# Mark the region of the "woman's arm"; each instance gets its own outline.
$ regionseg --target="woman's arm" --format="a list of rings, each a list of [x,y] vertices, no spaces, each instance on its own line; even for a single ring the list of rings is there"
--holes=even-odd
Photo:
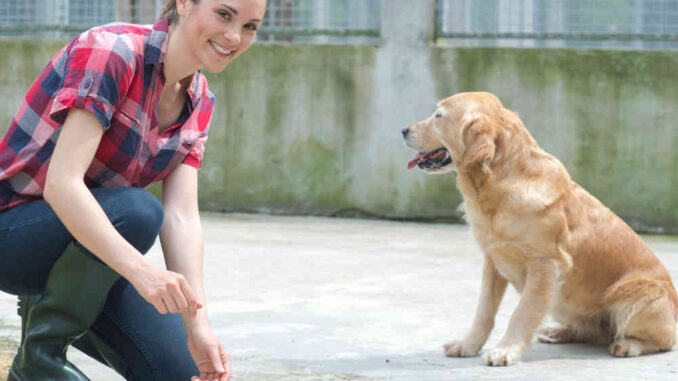
[[[75,239],[110,267],[128,280],[146,300],[152,304],[160,313],[190,311],[194,316],[197,302],[190,287],[182,275],[163,270],[149,262],[119,234],[84,183],[84,176],[95,154],[103,134],[103,129],[97,118],[91,112],[81,109],[73,108],[69,112],[64,123],[49,164],[43,196]]]
[[[184,275],[199,300],[204,301],[203,274],[203,236],[198,207],[198,182],[197,170],[191,166],[181,164],[163,180],[162,193],[162,202],[165,213],[165,217],[160,233],[160,239],[166,264],[168,269]],[[199,324],[207,324],[207,313],[206,308],[202,308],[195,317],[187,320],[184,316],[184,323],[188,329],[190,325]]]
[[[167,266],[171,270],[184,274],[191,286],[197,293],[199,299],[204,301],[203,276],[203,240],[198,208],[197,170],[190,165],[182,164],[163,180],[163,204],[165,211],[165,219],[161,229],[160,238]],[[202,308],[195,317],[186,316],[182,313],[182,319],[187,331],[188,343],[188,348],[201,374],[201,378],[194,379],[217,379],[212,376],[218,372],[220,380],[227,380],[230,376],[230,356],[222,344],[209,327],[206,308]]]

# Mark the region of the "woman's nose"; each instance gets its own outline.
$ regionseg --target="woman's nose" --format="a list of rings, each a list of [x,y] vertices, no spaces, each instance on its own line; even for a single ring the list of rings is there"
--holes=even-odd
[[[233,44],[230,46],[236,45],[240,45],[240,32],[238,28],[229,28],[224,32],[224,36],[226,40],[229,44]]]

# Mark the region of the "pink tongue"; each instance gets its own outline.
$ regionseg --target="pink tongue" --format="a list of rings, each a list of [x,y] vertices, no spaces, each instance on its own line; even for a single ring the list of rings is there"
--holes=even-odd
[[[418,164],[421,158],[425,156],[426,155],[422,153],[418,153],[413,159],[408,162],[408,170],[413,168],[414,167]]]

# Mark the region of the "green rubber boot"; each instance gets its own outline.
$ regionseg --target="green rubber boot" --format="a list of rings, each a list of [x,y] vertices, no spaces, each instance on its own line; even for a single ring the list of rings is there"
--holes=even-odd
[[[22,315],[22,343],[9,371],[8,381],[90,381],[87,377],[66,359],[66,352],[70,344],[85,333],[98,316],[103,308],[109,291],[119,276],[116,272],[80,251],[74,244],[70,244],[55,263],[47,279],[43,294],[29,297],[19,297],[19,308]]]

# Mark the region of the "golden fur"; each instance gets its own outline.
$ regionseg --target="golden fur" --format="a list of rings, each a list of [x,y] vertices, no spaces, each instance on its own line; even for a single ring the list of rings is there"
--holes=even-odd
[[[521,300],[511,318],[507,332],[497,347],[484,355],[487,365],[511,365],[519,360],[525,347],[530,343],[547,311],[563,326],[541,330],[538,337],[543,342],[567,342],[582,341],[607,344],[613,356],[633,356],[669,350],[676,344],[676,320],[678,316],[678,298],[669,274],[660,261],[631,228],[595,198],[573,181],[560,161],[540,148],[515,113],[505,108],[493,94],[479,92],[458,94],[440,101],[434,115],[403,130],[407,145],[417,151],[428,152],[443,147],[448,150],[453,164],[429,171],[440,173],[456,170],[458,186],[463,196],[466,217],[485,257],[481,294],[476,316],[466,338],[445,345],[446,356],[475,356],[485,343],[494,324],[494,318],[508,281],[521,293]]]

